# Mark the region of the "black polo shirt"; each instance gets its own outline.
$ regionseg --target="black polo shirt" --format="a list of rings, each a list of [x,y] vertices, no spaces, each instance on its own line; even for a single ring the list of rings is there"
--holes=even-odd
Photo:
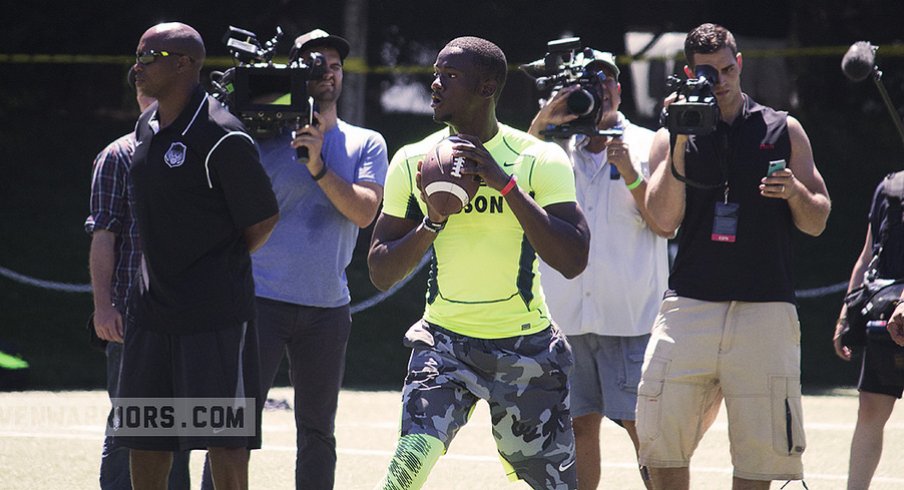
[[[199,86],[183,111],[170,126],[159,130],[156,118],[156,103],[141,115],[136,127],[137,145],[130,174],[141,245],[145,261],[140,277],[142,282],[132,303],[136,326],[171,333],[187,333],[232,327],[252,318],[254,290],[250,257],[243,235],[243,230],[276,214],[278,210],[270,182],[260,163],[256,146],[239,121]]]
[[[685,214],[678,236],[679,247],[669,282],[669,289],[681,296],[707,301],[795,302],[792,268],[792,233],[795,228],[787,201],[763,197],[759,190],[760,180],[765,177],[769,161],[783,159],[790,162],[791,145],[787,127],[787,114],[759,104],[745,95],[742,111],[731,125],[720,122],[716,131],[708,136],[690,136],[685,155],[687,176],[697,182],[711,184],[727,181],[729,186],[728,201],[739,205],[736,239],[732,244],[713,240],[713,226],[715,203],[724,201],[724,188],[704,189],[687,186]],[[719,163],[721,158],[725,159],[724,167]]]

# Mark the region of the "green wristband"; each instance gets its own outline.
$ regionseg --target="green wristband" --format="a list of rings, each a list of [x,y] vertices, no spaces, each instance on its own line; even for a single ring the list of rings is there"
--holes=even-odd
[[[631,191],[639,187],[644,180],[642,174],[638,174],[637,179],[633,182],[629,184],[626,185],[628,190]]]

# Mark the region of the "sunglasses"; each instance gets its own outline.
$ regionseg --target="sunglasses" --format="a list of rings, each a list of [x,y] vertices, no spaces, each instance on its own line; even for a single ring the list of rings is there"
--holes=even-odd
[[[136,60],[138,64],[145,65],[149,65],[155,61],[158,57],[181,56],[186,56],[184,54],[166,51],[148,50],[142,52],[136,53]],[[193,61],[191,57],[189,57],[189,61]]]

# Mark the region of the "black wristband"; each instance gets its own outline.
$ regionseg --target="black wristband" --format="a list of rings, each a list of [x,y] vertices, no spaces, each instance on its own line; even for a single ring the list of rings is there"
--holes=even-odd
[[[327,173],[328,169],[325,163],[322,166],[321,170],[316,174],[312,175],[312,177],[315,182],[321,180]]]
[[[438,233],[446,226],[446,221],[440,222],[435,222],[429,219],[429,217],[425,216],[423,222],[423,227],[427,230],[433,233]]]

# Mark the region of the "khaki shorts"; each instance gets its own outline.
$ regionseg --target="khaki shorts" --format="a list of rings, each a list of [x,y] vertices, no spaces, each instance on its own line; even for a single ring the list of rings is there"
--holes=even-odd
[[[800,373],[800,329],[795,306],[789,303],[708,302],[679,297],[670,297],[663,300],[646,353],[638,392],[637,419],[641,464],[661,468],[686,467],[701,438],[716,417],[723,398],[727,409],[731,456],[735,477],[752,480],[778,480],[801,479],[803,472],[801,458],[805,445],[801,408]]]

